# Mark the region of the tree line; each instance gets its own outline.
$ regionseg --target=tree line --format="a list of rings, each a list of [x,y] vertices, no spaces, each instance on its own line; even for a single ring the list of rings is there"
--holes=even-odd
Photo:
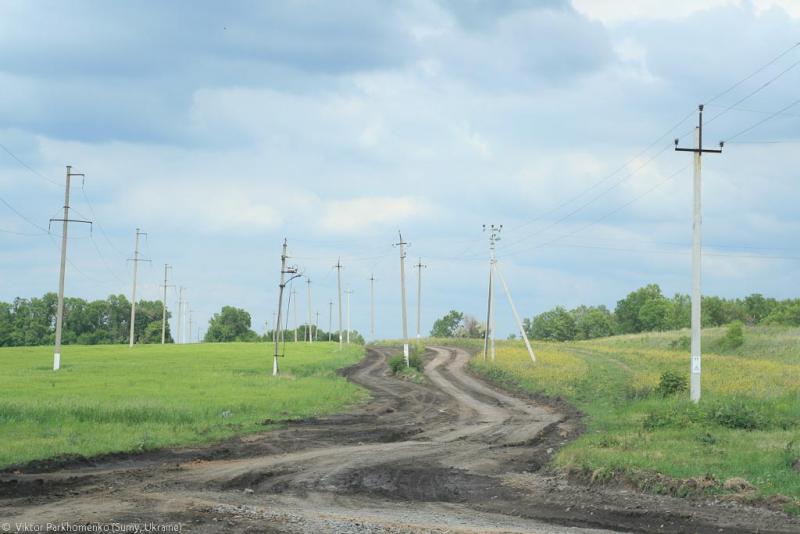
[[[665,296],[657,284],[650,284],[632,292],[618,302],[612,311],[603,305],[595,306],[580,305],[572,310],[559,306],[530,318],[525,318],[522,325],[526,333],[531,339],[562,341],[590,339],[615,335],[655,331],[675,330],[690,327],[691,301],[689,295],[677,294],[670,298]],[[800,299],[779,300],[758,294],[752,294],[743,298],[729,299],[713,296],[702,296],[701,319],[703,327],[723,326],[737,321],[749,325],[775,325],[800,326]],[[451,311],[435,321],[431,333],[431,337],[456,337],[479,338],[485,335],[485,325],[471,316],[455,310]]]
[[[223,306],[219,313],[215,313],[209,321],[209,326],[204,338],[204,342],[243,342],[274,341],[275,331],[269,329],[260,337],[252,328],[251,316],[246,310],[230,306]],[[307,339],[307,325],[301,325],[293,329],[283,328],[279,333],[281,340],[289,342],[294,341],[295,337],[299,342]],[[338,332],[329,333],[317,328],[312,328],[312,334],[316,340],[323,341],[329,340],[339,342]],[[364,345],[365,341],[362,335],[354,330],[350,330],[350,342]]]
[[[613,311],[603,306],[579,306],[572,311],[560,306],[525,320],[523,325],[528,335],[533,339],[563,341],[589,339],[614,335],[656,331],[676,330],[690,327],[691,311],[691,300],[689,295],[677,294],[670,298],[665,296],[657,284],[650,284],[628,294],[625,298],[618,301]],[[743,298],[729,299],[713,296],[702,296],[701,311],[702,327],[712,327],[725,325],[738,321],[748,325],[775,325],[800,326],[800,299],[779,300],[758,294],[752,294]]]
[[[87,301],[81,298],[67,297],[64,301],[64,315],[62,329],[62,343],[91,345],[98,344],[120,344],[129,342],[131,304],[124,295],[111,295],[104,300]],[[0,302],[0,346],[28,346],[54,344],[57,298],[56,293],[48,293],[40,298],[16,298],[12,303]],[[161,343],[162,302],[141,300],[137,303],[135,337],[137,343]],[[166,337],[167,342],[173,342],[168,323]]]

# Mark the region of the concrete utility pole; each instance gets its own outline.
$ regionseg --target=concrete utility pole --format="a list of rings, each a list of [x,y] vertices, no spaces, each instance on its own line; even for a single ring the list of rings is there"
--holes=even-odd
[[[320,313],[319,311],[315,311],[316,319],[314,326],[314,333],[315,341],[319,341],[318,334],[318,329]]]
[[[495,260],[494,271],[500,280],[510,305],[519,330],[531,358],[534,363],[537,361],[533,350],[531,346],[526,332],[525,331],[507,285],[499,267],[499,263]],[[493,324],[493,330],[494,328],[494,322]]]
[[[702,235],[701,229],[702,221],[701,199],[702,195],[701,172],[701,158],[703,153],[722,153],[723,143],[719,142],[719,149],[703,149],[703,105],[698,106],[698,125],[695,131],[697,148],[678,148],[679,139],[675,139],[675,151],[692,152],[694,156],[693,201],[692,276],[691,313],[691,372],[690,399],[694,402],[699,402],[701,394],[701,305]]]
[[[338,325],[339,343],[339,347],[341,351],[343,346],[342,331],[342,300],[341,277],[341,271],[342,267],[339,258],[335,267],[337,270],[338,303],[338,316],[339,320]]]
[[[129,347],[132,348],[135,343],[135,324],[136,302],[137,277],[138,273],[138,263],[144,261],[151,261],[149,260],[144,260],[139,258],[139,239],[142,235],[147,236],[147,233],[141,232],[139,228],[136,228],[135,247],[134,258],[128,260],[133,262],[133,283],[131,305],[130,332],[129,341]]]
[[[415,266],[418,270],[418,283],[417,306],[417,322],[416,335],[418,341],[421,337],[421,302],[422,274],[422,269],[428,266],[421,264],[421,258],[419,258],[419,263]]]
[[[287,240],[284,238],[281,257],[281,267],[279,289],[277,318],[275,322],[275,331],[273,336],[274,342],[274,351],[273,376],[277,376],[279,371],[278,358],[281,356],[279,351],[280,347],[279,332],[281,327],[282,307],[283,292],[287,283],[297,276],[297,267],[287,267]],[[285,280],[286,273],[292,275],[289,280]]]
[[[162,321],[161,344],[164,345],[165,341],[167,310],[167,287],[174,287],[174,285],[168,285],[168,270],[172,268],[168,264],[164,264],[164,282],[163,286],[162,315]]]
[[[375,279],[373,274],[370,278],[370,335],[374,340],[375,332],[375,315],[374,292],[374,285]]]
[[[291,294],[290,298],[293,310],[293,320],[294,340],[295,344],[298,340],[298,336],[297,309],[296,288],[292,288]]]
[[[179,289],[178,312],[176,323],[176,329],[177,343],[180,344],[183,342],[183,318],[185,310],[184,305],[184,300],[183,296],[186,288],[180,285]]]
[[[332,316],[333,302],[331,299],[329,302],[329,322],[328,339],[329,343],[332,339]]]
[[[308,300],[308,317],[306,337],[309,343],[313,342],[312,332],[311,328],[312,328],[313,315],[312,308],[311,281],[311,278],[307,278]]]
[[[59,290],[58,294],[54,356],[53,371],[60,370],[61,345],[63,317],[65,276],[68,230],[68,222],[74,222],[92,224],[90,221],[78,220],[69,220],[69,204],[71,184],[71,176],[78,176],[84,177],[84,174],[71,172],[71,166],[66,166],[66,177],[64,209],[63,219],[50,219],[49,225],[53,222],[62,222],[62,237],[59,280]]]
[[[407,325],[406,291],[405,286],[405,271],[404,264],[406,255],[405,246],[409,244],[403,241],[402,235],[398,230],[399,238],[399,242],[394,245],[399,247],[400,255],[401,302],[402,314],[403,340],[404,343],[403,348],[404,359],[407,367],[410,366],[409,356],[409,345]]]
[[[486,362],[489,353],[491,353],[491,359],[494,360],[496,355],[495,348],[494,317],[493,300],[494,300],[493,283],[494,268],[496,261],[495,252],[496,242],[500,240],[499,234],[502,229],[502,225],[495,225],[493,224],[488,227],[483,224],[483,230],[489,232],[490,254],[490,262],[488,292],[487,309],[487,318],[484,345],[484,353],[483,358]]]
[[[191,308],[189,308],[188,315],[188,325],[189,343],[192,343],[193,327],[192,329],[193,320],[192,316],[194,312]]]
[[[348,288],[345,292],[347,296],[347,308],[346,306],[347,311],[346,316],[347,314],[347,321],[346,344],[350,344],[350,338],[351,324],[350,320],[351,316],[350,309],[350,296],[354,291]]]

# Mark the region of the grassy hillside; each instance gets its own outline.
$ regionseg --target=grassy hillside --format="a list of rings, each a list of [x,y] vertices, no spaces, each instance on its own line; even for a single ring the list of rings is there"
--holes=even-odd
[[[339,352],[335,343],[286,343],[286,357],[281,359],[282,377],[272,378],[271,345],[260,343],[232,343],[228,344],[140,345],[131,350],[126,346],[70,346],[64,348],[61,371],[52,372],[52,347],[0,348],[0,467],[69,453],[89,456],[112,451],[126,451],[210,441],[235,434],[265,430],[262,421],[311,416],[338,411],[364,397],[365,392],[336,375],[335,370],[359,361],[364,347],[352,345]]]
[[[703,397],[698,406],[688,401],[687,391],[670,394],[660,390],[661,376],[668,371],[689,380],[689,353],[685,350],[687,331],[633,335],[570,343],[534,343],[540,363],[532,365],[522,343],[499,342],[496,361],[484,363],[480,355],[470,364],[477,372],[510,386],[565,398],[586,413],[587,431],[581,438],[558,452],[556,465],[599,481],[623,478],[653,491],[686,494],[698,491],[725,493],[724,481],[738,476],[756,487],[744,493],[752,499],[767,498],[789,510],[800,511],[800,329],[781,327],[745,328],[743,346],[723,351],[724,328],[704,331]]]

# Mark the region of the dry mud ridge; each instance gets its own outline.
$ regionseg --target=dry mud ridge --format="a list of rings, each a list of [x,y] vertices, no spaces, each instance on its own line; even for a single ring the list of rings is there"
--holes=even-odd
[[[92,525],[147,523],[182,526],[182,532],[335,532],[339,533],[484,532],[584,533],[589,532],[682,532],[693,533],[744,532],[800,533],[800,521],[784,514],[736,504],[655,496],[619,489],[600,489],[572,483],[543,469],[555,449],[577,434],[581,422],[569,407],[552,407],[502,392],[466,372],[468,354],[458,349],[432,348],[425,367],[426,383],[418,384],[394,378],[387,369],[388,350],[371,350],[360,363],[344,371],[347,378],[372,392],[372,400],[350,413],[317,419],[289,422],[285,429],[233,439],[203,447],[154,451],[140,454],[110,455],[93,459],[40,462],[0,473],[0,531],[5,522],[14,532],[16,523]]]

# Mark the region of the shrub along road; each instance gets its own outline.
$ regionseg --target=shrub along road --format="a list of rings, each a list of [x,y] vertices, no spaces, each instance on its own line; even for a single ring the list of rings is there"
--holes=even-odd
[[[203,447],[155,451],[104,458],[40,473],[31,468],[0,475],[0,517],[9,522],[182,522],[188,531],[325,532],[599,532],[605,529],[642,532],[798,532],[800,520],[778,512],[726,503],[648,495],[622,489],[600,489],[574,484],[542,469],[559,447],[581,432],[579,415],[567,405],[547,405],[509,395],[472,376],[464,369],[470,356],[463,350],[436,348],[427,358],[424,384],[393,378],[387,366],[389,350],[370,350],[364,360],[343,372],[350,380],[370,390],[373,399],[347,414],[289,422],[284,429],[238,438]]]

